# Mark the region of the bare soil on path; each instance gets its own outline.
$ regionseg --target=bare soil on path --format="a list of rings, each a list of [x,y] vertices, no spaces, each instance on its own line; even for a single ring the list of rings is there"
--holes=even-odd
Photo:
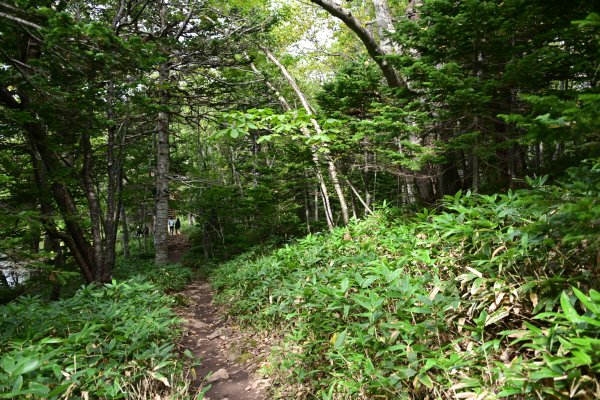
[[[195,380],[193,389],[210,387],[205,394],[205,399],[212,400],[265,400],[270,381],[259,376],[257,371],[266,361],[268,347],[265,340],[252,333],[242,331],[221,313],[219,309],[213,302],[213,292],[207,281],[195,281],[179,294],[183,296],[186,304],[177,311],[186,321],[184,334],[181,345],[201,360],[201,365],[195,369]],[[189,248],[186,237],[183,235],[169,236],[169,262],[180,262],[182,256]]]

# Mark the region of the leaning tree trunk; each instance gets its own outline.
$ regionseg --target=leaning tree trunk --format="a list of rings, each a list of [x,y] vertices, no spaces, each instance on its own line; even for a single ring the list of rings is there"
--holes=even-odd
[[[406,87],[406,83],[402,79],[394,68],[385,57],[388,54],[370,31],[365,28],[365,24],[355,17],[351,11],[340,6],[333,0],[309,0],[313,3],[320,6],[333,16],[341,20],[348,28],[352,30],[363,43],[368,53],[377,64],[382,72],[387,82],[389,87],[393,88],[402,87]]]
[[[301,102],[307,114],[308,115],[317,135],[322,135],[322,130],[312,111],[313,109],[308,102],[304,94],[287,70],[271,52],[267,48],[263,48],[263,50],[267,56],[280,70],[282,74],[286,79]],[[329,175],[340,204],[340,207],[344,224],[347,225],[349,221],[349,216],[348,207],[338,174],[337,167],[330,153],[326,152],[324,155],[328,167]],[[313,147],[313,158],[318,157],[318,152]],[[326,145],[321,145],[326,149]]]
[[[327,224],[329,229],[333,231],[334,225],[333,214],[330,203],[330,198],[327,186],[324,178],[321,172],[321,165],[322,163],[319,154],[318,148],[313,144],[311,147],[311,157],[313,161],[315,173],[320,190]],[[269,81],[265,81],[266,86],[273,92],[278,99],[282,107],[286,111],[291,111],[292,109],[289,103]],[[305,136],[310,137],[310,133],[307,128],[302,128],[302,131]],[[252,63],[251,67],[256,74],[261,74]],[[318,211],[314,212],[318,215]]]

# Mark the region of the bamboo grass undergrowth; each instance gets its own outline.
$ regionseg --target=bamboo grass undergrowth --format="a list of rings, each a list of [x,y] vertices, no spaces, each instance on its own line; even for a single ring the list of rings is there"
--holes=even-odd
[[[386,208],[329,234],[314,234],[267,255],[249,253],[214,270],[211,281],[219,293],[218,298],[238,320],[261,329],[285,331],[286,339],[273,352],[269,372],[282,383],[293,377],[303,398],[334,399],[393,399],[600,398],[600,352],[600,295],[594,260],[599,250],[599,233],[592,233],[587,224],[600,221],[598,168],[586,169],[586,185],[543,186],[543,179],[531,180],[532,190],[480,196],[469,192],[446,197],[436,210],[426,210],[411,216]],[[585,204],[587,219],[580,219]]]

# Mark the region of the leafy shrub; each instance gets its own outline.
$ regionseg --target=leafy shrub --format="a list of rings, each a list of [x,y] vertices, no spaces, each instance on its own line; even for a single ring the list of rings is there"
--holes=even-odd
[[[536,315],[535,319],[545,322],[541,328],[529,323],[524,323],[526,329],[504,332],[510,337],[516,338],[511,344],[520,346],[525,355],[516,357],[507,365],[502,365],[505,376],[504,389],[501,394],[505,395],[525,393],[530,394],[535,393],[544,398],[600,398],[600,386],[597,378],[600,371],[600,293],[593,289],[586,295],[574,287],[572,296],[563,291],[560,298],[561,312],[547,312]],[[572,300],[579,300],[582,312],[577,311]]]
[[[313,235],[263,257],[242,257],[223,265],[213,276],[213,284],[220,291],[219,298],[241,320],[265,328],[276,324],[287,334],[278,368],[291,372],[298,382],[310,384],[308,395],[328,399],[457,397],[479,399],[513,395],[519,397],[553,394],[557,397],[568,397],[575,387],[590,398],[600,383],[594,374],[597,370],[598,317],[591,305],[597,292],[590,292],[590,298],[575,290],[588,311],[577,318],[562,293],[573,285],[584,288],[593,283],[589,279],[593,272],[579,241],[561,241],[562,227],[555,222],[568,217],[574,202],[586,202],[585,195],[576,200],[568,187],[542,187],[541,181],[531,183],[540,186],[534,194],[526,192],[484,196],[467,193],[445,198],[438,210],[422,212],[413,217],[399,216],[385,210],[376,213],[364,221],[326,235]],[[551,363],[554,373],[541,378],[544,363]],[[522,330],[518,344],[510,335]],[[550,385],[546,379],[561,379],[561,384]],[[536,339],[538,332],[545,332],[542,339]]]
[[[51,399],[77,397],[82,398],[135,398],[134,394],[143,392],[139,385],[154,385],[156,393],[164,392],[171,383],[182,375],[182,364],[177,360],[173,342],[178,333],[179,319],[175,317],[170,309],[173,299],[160,293],[156,286],[138,281],[115,283],[100,288],[92,286],[82,287],[74,297],[51,303],[47,303],[36,297],[23,298],[16,302],[0,307],[0,398],[46,398]]]

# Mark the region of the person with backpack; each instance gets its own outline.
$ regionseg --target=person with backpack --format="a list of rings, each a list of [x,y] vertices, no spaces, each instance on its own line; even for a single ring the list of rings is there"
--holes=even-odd
[[[177,218],[175,222],[175,226],[174,224],[175,230],[175,234],[179,235],[179,231],[181,227],[181,223],[179,218]]]

